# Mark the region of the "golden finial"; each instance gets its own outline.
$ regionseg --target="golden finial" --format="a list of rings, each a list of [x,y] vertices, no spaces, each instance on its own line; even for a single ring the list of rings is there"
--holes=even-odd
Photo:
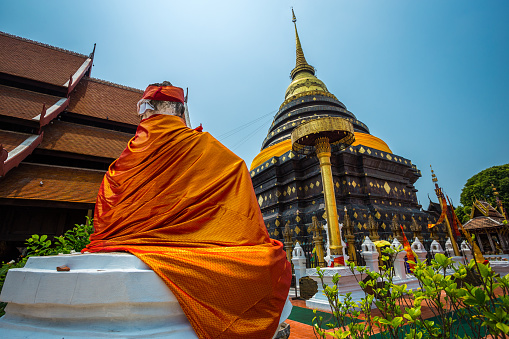
[[[297,73],[301,71],[305,71],[310,72],[313,76],[315,73],[314,68],[308,64],[305,58],[300,41],[297,30],[296,23],[296,19],[293,8],[292,9],[292,22],[294,23],[296,40],[296,65],[294,69],[292,70],[291,75],[292,79],[294,78]]]
[[[438,180],[433,170],[431,165],[430,165],[432,176],[432,181],[435,183],[437,183]]]

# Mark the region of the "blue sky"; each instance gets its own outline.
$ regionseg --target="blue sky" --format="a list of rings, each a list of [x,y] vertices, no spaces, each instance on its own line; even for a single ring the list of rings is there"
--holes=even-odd
[[[10,1],[0,0],[0,30],[6,32],[88,55],[96,42],[97,46],[92,76],[143,90],[148,83],[169,80],[180,87],[189,87],[191,120],[194,125],[202,123],[204,128],[244,159],[248,166],[259,151],[272,119],[284,98],[284,93],[290,82],[289,75],[295,64],[295,41],[290,7],[294,7],[300,37],[307,61],[317,69],[317,75],[346,107],[369,127],[372,134],[384,140],[395,154],[413,160],[424,176],[417,181],[418,198],[426,209],[428,202],[427,194],[435,199],[429,168],[432,163],[441,185],[456,205],[465,181],[479,171],[492,166],[508,163],[509,47],[509,2],[501,0],[343,1],[137,1]],[[259,118],[245,129],[240,127]]]

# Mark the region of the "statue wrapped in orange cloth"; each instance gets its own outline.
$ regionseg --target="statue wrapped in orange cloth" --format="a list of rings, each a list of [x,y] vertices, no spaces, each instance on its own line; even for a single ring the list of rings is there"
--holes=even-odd
[[[184,91],[166,82],[149,86],[138,104],[138,111],[142,118],[136,132],[119,158],[111,164],[102,182],[95,206],[94,225],[95,232],[90,237],[91,242],[84,252],[127,251],[137,256],[160,276],[175,295],[199,338],[272,338],[278,327],[280,315],[288,295],[291,278],[291,266],[280,242],[269,238],[254,192],[248,170],[244,162],[209,134],[189,128],[184,121]]]

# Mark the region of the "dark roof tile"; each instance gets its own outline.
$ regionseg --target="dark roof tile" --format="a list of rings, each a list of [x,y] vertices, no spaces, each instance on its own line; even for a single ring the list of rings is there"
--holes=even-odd
[[[26,39],[5,33],[0,32],[0,71],[9,74],[59,86],[63,86],[69,79],[80,67],[88,57],[87,56]]]
[[[11,151],[18,146],[29,137],[33,135],[29,134],[10,131],[2,130],[0,130],[0,145],[9,152]]]
[[[26,120],[31,120],[42,112],[43,104],[46,104],[46,109],[47,109],[63,98],[60,97],[38,93],[30,91],[7,86],[0,85],[0,115],[10,116]]]
[[[499,227],[503,226],[502,220],[504,219],[499,218],[494,218],[490,217],[480,216],[481,217],[476,217],[466,222],[463,226],[466,230],[486,229],[487,228]]]
[[[67,122],[57,121],[52,121],[54,122],[44,128],[44,133],[43,140],[39,148],[48,150],[52,150],[110,158],[118,158],[122,152],[126,147],[128,142],[134,135],[122,132],[87,126]]]
[[[134,125],[138,125],[139,119],[136,113],[136,104],[142,98],[143,91],[92,78],[83,78],[78,84],[75,89],[70,95],[71,99],[67,111],[78,114]]]
[[[23,199],[85,203],[93,204],[96,200],[97,194],[105,172],[103,171],[79,169],[74,168],[22,163],[16,170],[11,172],[4,178],[0,179],[0,198]]]

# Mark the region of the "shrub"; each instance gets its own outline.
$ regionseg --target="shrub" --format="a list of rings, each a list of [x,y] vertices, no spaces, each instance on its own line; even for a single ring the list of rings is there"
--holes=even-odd
[[[417,290],[408,289],[406,285],[397,286],[394,282],[393,265],[381,266],[379,272],[372,272],[364,267],[356,267],[357,271],[370,277],[362,281],[356,276],[359,284],[364,291],[371,291],[359,302],[353,302],[350,294],[342,295],[338,293],[340,278],[339,274],[333,277],[333,286],[328,286],[323,281],[323,270],[316,268],[332,311],[332,320],[324,325],[323,317],[314,317],[313,322],[315,336],[321,338],[331,337],[338,338],[368,338],[374,334],[377,326],[380,330],[379,338],[481,338],[489,334],[494,338],[505,338],[509,333],[509,275],[502,277],[495,273],[489,264],[478,263],[473,260],[467,265],[454,266],[451,259],[442,254],[436,254],[430,265],[419,261],[415,265],[413,273],[420,286]],[[393,259],[399,250],[389,248],[384,250],[383,260]],[[435,316],[431,319],[423,319],[421,312],[422,306],[427,306]],[[348,316],[362,317],[364,322],[353,323]],[[373,316],[371,308],[373,302],[381,315]],[[354,272],[354,265],[350,263],[350,269]],[[341,296],[345,297],[343,302],[339,302]]]
[[[74,228],[68,231],[62,236],[54,237],[53,242],[49,240],[47,235],[40,235],[35,234],[26,240],[27,250],[26,255],[20,257],[17,262],[13,260],[7,263],[2,263],[0,270],[0,292],[1,292],[8,270],[14,268],[23,268],[29,256],[41,256],[56,255],[60,253],[67,254],[74,252],[80,252],[90,242],[89,238],[93,231],[93,221],[91,218],[87,217],[85,224],[80,225],[76,224]],[[0,303],[0,317],[5,314],[4,310],[7,303]]]

